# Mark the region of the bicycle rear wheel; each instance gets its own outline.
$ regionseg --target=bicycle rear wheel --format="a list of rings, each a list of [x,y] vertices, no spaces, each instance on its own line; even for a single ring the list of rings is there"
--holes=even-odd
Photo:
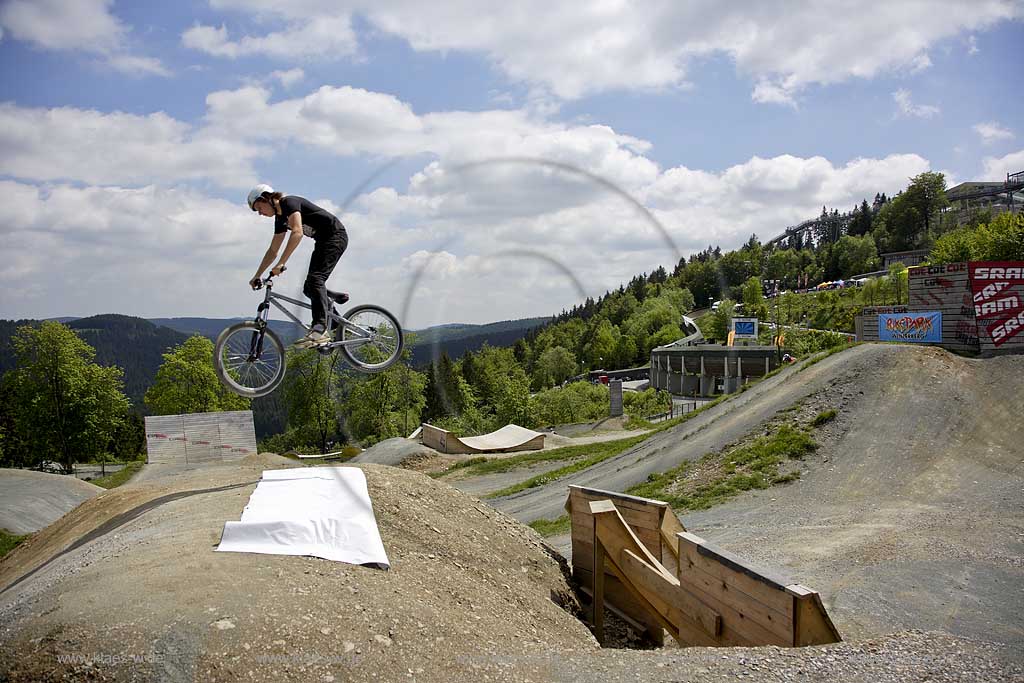
[[[404,339],[401,327],[394,315],[379,306],[371,305],[359,305],[348,311],[344,317],[348,322],[342,324],[339,336],[342,342],[358,342],[341,346],[341,350],[346,360],[358,370],[371,373],[383,371],[399,360],[404,344]]]
[[[240,396],[251,398],[264,396],[272,392],[283,380],[285,372],[285,348],[279,337],[269,328],[260,329],[254,321],[245,321],[228,327],[219,335],[214,348],[214,365],[219,379],[227,389]]]

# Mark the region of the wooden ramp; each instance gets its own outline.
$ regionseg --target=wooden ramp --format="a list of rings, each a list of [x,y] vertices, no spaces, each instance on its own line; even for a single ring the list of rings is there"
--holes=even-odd
[[[459,437],[452,433],[424,422],[421,426],[422,443],[442,453],[453,454],[484,453],[530,450],[539,450],[543,448],[545,434],[510,424],[488,434],[472,437]]]
[[[799,646],[831,643],[842,640],[821,602],[818,593],[799,584],[772,577],[739,558],[717,549],[683,528],[667,503],[572,485],[567,505],[572,521],[573,573],[580,586],[593,597],[592,621],[598,641],[603,640],[603,613],[606,606],[645,631],[659,644],[665,630],[683,646]]]

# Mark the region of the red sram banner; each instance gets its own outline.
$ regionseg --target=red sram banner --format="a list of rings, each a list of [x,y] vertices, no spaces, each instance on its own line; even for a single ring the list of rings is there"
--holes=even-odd
[[[979,320],[979,328],[984,327],[992,341],[993,346],[999,347],[1017,337],[1024,329],[1024,262],[970,262],[969,267],[969,274],[973,296],[974,314]]]

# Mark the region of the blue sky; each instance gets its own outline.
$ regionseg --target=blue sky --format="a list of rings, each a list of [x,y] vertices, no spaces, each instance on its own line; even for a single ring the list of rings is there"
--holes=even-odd
[[[1024,58],[1024,3],[1018,1],[842,3],[637,3],[450,2],[432,7],[410,1],[228,0],[144,4],[98,0],[4,0],[0,5],[0,180],[15,203],[14,217],[1,228],[10,255],[0,267],[0,318],[119,313],[150,316],[246,316],[256,302],[245,286],[269,241],[271,226],[244,207],[245,192],[257,180],[309,198],[339,213],[352,241],[330,285],[397,310],[412,327],[444,322],[479,322],[552,313],[576,302],[578,293],[565,273],[529,251],[556,258],[594,295],[710,243],[732,249],[754,232],[766,239],[828,205],[844,210],[877,192],[895,193],[922,170],[944,171],[951,182],[997,179],[1024,168],[1024,131],[1011,65]],[[631,204],[586,176],[605,179],[651,211],[679,249],[671,250]],[[298,293],[311,244],[293,255],[284,290]],[[569,174],[536,164],[494,162],[509,157],[553,160],[581,171]],[[342,202],[370,178],[348,205]]]

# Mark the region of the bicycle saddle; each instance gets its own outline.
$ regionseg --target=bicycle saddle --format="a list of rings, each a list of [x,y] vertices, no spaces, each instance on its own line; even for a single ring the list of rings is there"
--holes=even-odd
[[[343,304],[347,302],[350,298],[347,293],[337,292],[324,288],[329,298],[334,302],[338,304]]]

